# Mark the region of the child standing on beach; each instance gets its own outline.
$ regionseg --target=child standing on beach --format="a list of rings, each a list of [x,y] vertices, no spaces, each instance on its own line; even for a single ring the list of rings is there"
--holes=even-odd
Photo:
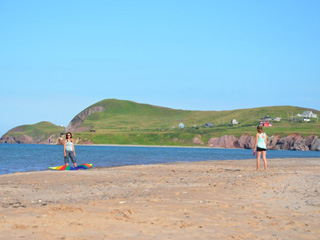
[[[74,139],[72,137],[71,131],[66,134],[66,139],[64,143],[64,159],[65,165],[69,166],[69,158],[71,158],[71,160],[74,165],[74,167],[77,167],[77,165],[75,157],[76,155],[74,145]]]
[[[267,137],[266,133],[263,132],[263,130],[262,126],[258,126],[257,129],[258,133],[256,135],[256,139],[254,149],[254,155],[257,151],[257,169],[259,172],[261,154],[262,152],[262,155],[264,163],[264,169],[267,170],[267,161],[266,157],[267,143]]]

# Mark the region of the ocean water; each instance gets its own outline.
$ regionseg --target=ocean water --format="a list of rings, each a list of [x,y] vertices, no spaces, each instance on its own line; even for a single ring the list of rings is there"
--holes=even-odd
[[[225,149],[203,148],[164,147],[145,147],[123,146],[75,146],[77,163],[92,163],[94,167],[104,167],[130,165],[181,162],[192,162],[208,160],[241,160],[255,158],[252,153],[253,151],[249,149]],[[40,171],[47,170],[48,167],[64,165],[63,146],[59,145],[16,144],[0,144],[0,174],[5,174],[17,172],[32,171]],[[320,152],[304,151],[300,151],[268,150],[267,154],[267,158],[320,158]]]

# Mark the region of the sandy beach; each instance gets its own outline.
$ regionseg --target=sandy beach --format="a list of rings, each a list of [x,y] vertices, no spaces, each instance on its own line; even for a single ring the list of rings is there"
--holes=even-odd
[[[0,239],[133,239],[172,239],[176,240],[187,239],[320,239],[320,159],[268,159],[269,171],[255,171],[255,159],[240,161],[213,161],[130,166],[107,168],[96,168],[80,171],[49,171],[20,173],[0,175]]]

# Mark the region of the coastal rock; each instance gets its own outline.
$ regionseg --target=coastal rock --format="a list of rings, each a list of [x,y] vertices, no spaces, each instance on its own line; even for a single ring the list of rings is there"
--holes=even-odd
[[[268,137],[267,144],[268,149],[281,150],[285,150],[308,151],[320,151],[320,140],[318,136],[314,135],[309,136],[305,138],[298,134],[291,134],[287,136],[282,138],[277,134],[276,135]],[[219,138],[210,138],[207,144],[209,147],[228,148],[245,148],[250,149],[254,147],[255,141],[255,137],[248,134],[243,134],[238,139],[231,135],[226,135]]]
[[[23,135],[17,136],[11,135],[7,135],[3,136],[0,140],[0,143],[15,143],[13,144],[20,143],[29,144],[34,143],[33,140],[33,138],[24,134]]]
[[[234,143],[237,139],[232,135],[225,135],[219,138],[213,138],[209,139],[208,143],[207,145],[211,147],[228,148],[234,148]]]
[[[276,149],[291,150],[294,145],[294,143],[302,140],[303,139],[301,135],[297,134],[291,134],[287,136],[282,138],[277,142],[275,150]]]
[[[306,139],[301,139],[301,140],[294,142],[293,147],[292,145],[291,150],[304,151],[309,151],[309,147],[307,146],[306,145]]]
[[[254,148],[255,141],[255,137],[248,134],[244,134],[246,135],[241,135],[234,143],[234,147],[239,148],[243,148],[250,149]]]
[[[318,136],[314,136],[314,137],[310,145],[310,150],[313,151],[320,151],[320,138],[319,140]]]
[[[268,137],[267,142],[267,148],[270,149],[275,149],[277,148],[277,144],[279,140],[280,136],[278,134]]]
[[[314,135],[311,135],[305,138],[306,140],[306,142],[305,143],[308,148],[311,149],[311,145],[314,139],[318,139],[318,136]]]
[[[56,144],[60,145],[63,145],[64,143],[64,139],[61,137],[58,138],[58,143]]]
[[[36,138],[34,138],[30,136],[24,134],[18,136],[5,134],[0,140],[0,143],[20,144],[58,144],[58,140],[57,136],[53,134],[46,139],[44,135],[42,135]]]
[[[194,137],[192,140],[192,143],[196,145],[204,145],[204,144],[198,137]]]

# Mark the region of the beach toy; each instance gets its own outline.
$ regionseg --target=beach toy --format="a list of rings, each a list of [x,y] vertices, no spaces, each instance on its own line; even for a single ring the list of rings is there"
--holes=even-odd
[[[84,164],[81,164],[76,167],[67,166],[65,165],[53,167],[48,167],[49,169],[54,170],[61,170],[59,171],[66,170],[71,170],[88,169],[92,167],[92,164],[82,163]]]

